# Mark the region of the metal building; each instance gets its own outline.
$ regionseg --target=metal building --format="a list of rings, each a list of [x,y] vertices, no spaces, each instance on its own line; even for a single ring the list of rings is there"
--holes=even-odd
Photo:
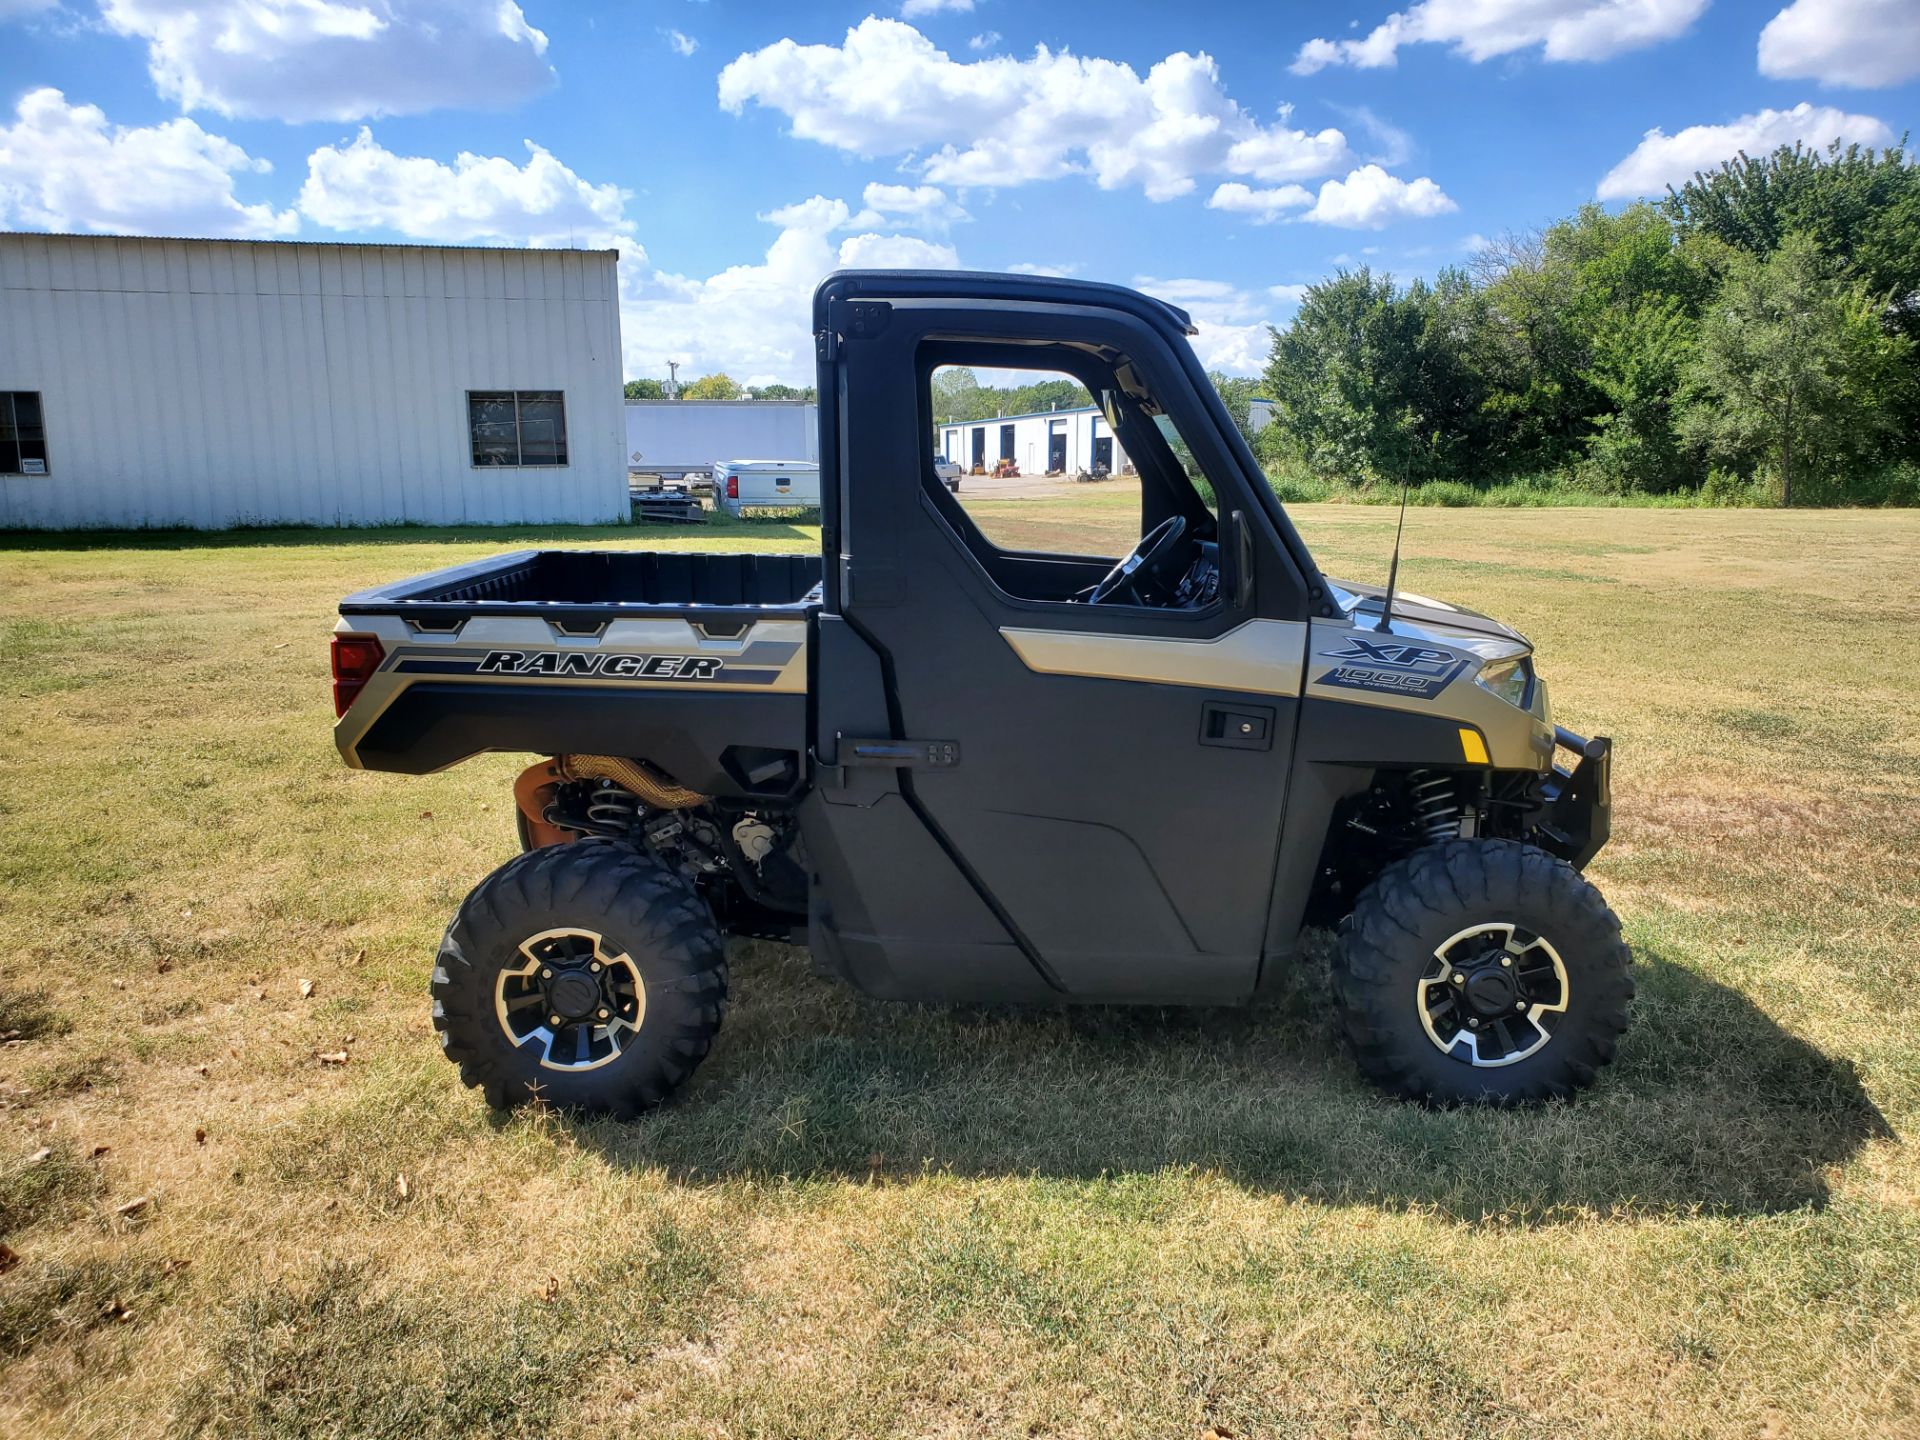
[[[1110,473],[1119,474],[1132,465],[1097,406],[1004,416],[984,420],[943,423],[939,428],[940,455],[959,464],[967,474],[990,473],[1000,460],[1012,459],[1024,475],[1054,475],[1093,470],[1096,465],[1104,465]]]
[[[354,526],[399,521],[450,524],[613,521],[629,514],[615,252],[0,234],[0,527],[223,526],[285,522]]]

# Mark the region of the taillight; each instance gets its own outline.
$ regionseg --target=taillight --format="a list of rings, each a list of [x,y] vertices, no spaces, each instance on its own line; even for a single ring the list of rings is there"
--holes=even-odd
[[[739,483],[737,474],[728,474],[726,482],[726,498],[736,501],[739,497]]]
[[[344,715],[354,702],[363,687],[378,669],[384,659],[384,650],[377,636],[337,633],[331,637],[331,663],[334,703],[337,717]]]

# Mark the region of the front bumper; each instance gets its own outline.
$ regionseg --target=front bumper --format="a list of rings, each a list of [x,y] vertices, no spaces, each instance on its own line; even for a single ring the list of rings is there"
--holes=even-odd
[[[1562,769],[1558,761],[1539,787],[1542,806],[1530,837],[1532,842],[1583,870],[1608,840],[1611,826],[1611,775],[1612,743],[1609,737],[1584,738],[1562,727],[1555,727],[1556,754],[1562,748],[1576,756],[1572,769]]]

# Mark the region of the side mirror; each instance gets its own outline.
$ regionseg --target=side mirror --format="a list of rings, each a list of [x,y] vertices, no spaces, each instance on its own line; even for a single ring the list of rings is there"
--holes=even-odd
[[[1230,525],[1234,571],[1234,605],[1237,610],[1251,611],[1254,600],[1254,572],[1255,558],[1251,526],[1245,511],[1235,510],[1231,512]]]

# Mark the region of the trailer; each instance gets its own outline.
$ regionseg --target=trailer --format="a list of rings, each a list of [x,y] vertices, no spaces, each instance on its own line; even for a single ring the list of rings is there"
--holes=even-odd
[[[818,461],[818,406],[810,401],[626,400],[625,409],[629,477],[657,477],[659,482],[684,480],[691,476],[711,477],[716,463],[741,456],[785,456],[812,463]],[[641,481],[641,488],[649,488],[654,480]]]

